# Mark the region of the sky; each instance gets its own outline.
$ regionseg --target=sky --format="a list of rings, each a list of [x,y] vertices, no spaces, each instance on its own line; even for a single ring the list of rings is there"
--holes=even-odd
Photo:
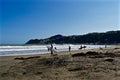
[[[33,39],[41,39],[49,37],[54,35],[61,34],[66,36],[71,35],[80,35],[89,33],[94,32],[104,32],[114,30],[120,30],[120,1],[118,0],[0,0],[0,44],[23,44],[27,42],[28,40]]]

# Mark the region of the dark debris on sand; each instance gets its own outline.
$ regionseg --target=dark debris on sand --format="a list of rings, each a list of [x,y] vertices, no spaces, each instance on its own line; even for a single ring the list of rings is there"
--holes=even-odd
[[[108,53],[110,52],[102,53],[93,51],[89,51],[85,53],[77,53],[72,55],[72,57],[86,57],[84,56],[91,58],[98,58],[111,57],[112,58],[116,57],[120,57],[120,54],[112,53]]]
[[[35,56],[31,57],[26,57],[28,58],[21,57],[13,58],[16,60],[24,60],[36,58],[40,58],[40,56]]]

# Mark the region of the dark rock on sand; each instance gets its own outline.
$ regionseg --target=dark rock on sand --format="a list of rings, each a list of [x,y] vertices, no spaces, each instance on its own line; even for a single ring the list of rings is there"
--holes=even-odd
[[[77,54],[73,54],[72,57],[77,57],[82,56],[86,56],[86,54],[84,53],[75,53]]]
[[[99,53],[97,52],[89,51],[85,54],[88,55],[99,55]]]
[[[68,69],[68,71],[78,71],[83,69],[81,68],[75,68],[71,69]]]
[[[109,62],[113,62],[115,60],[113,59],[105,59],[105,61]]]
[[[90,52],[82,53],[77,53],[72,55],[72,57],[76,57],[83,56],[90,56],[101,55],[97,52],[88,51]]]

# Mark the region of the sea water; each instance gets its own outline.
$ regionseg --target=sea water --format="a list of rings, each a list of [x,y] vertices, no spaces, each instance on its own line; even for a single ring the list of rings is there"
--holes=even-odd
[[[11,45],[4,45],[0,46],[0,56],[5,56],[20,55],[28,55],[37,54],[41,54],[50,53],[47,48],[48,47],[50,47],[50,45],[13,45],[15,46]],[[71,50],[78,50],[79,49],[81,45],[77,45],[69,44],[59,45],[53,44],[54,49],[56,46],[57,50],[55,50],[55,52],[68,51],[68,47],[71,46]],[[106,46],[104,45],[84,45],[87,46],[86,49],[92,49],[101,48],[99,47],[103,48]],[[110,47],[112,46],[108,46],[106,47]]]

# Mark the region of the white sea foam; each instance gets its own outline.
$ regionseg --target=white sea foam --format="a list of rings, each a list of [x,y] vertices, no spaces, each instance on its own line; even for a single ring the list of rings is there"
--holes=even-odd
[[[47,49],[47,46],[51,46],[49,45],[30,45],[28,46],[0,46],[0,56],[4,56],[15,55],[25,55],[36,54],[40,54],[49,53]],[[71,46],[71,50],[78,50],[78,48],[82,45],[74,45],[70,44],[58,45],[54,44],[52,45],[58,49],[56,50],[57,52],[64,51],[68,51],[68,46]],[[102,48],[106,46],[102,45],[85,45],[88,47],[85,49],[93,49],[101,47]],[[109,45],[108,47],[110,47]]]

